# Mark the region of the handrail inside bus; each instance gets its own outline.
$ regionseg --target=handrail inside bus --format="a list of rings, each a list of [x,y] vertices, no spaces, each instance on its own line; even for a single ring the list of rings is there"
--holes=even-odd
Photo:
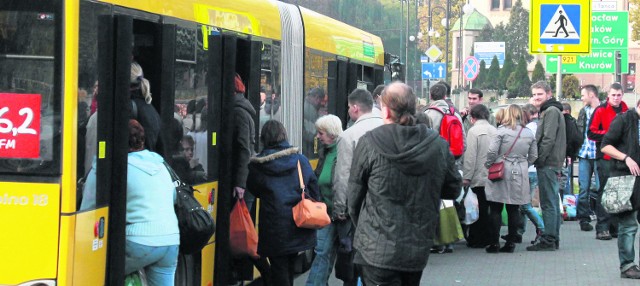
[[[50,60],[52,61],[56,58],[53,56],[49,56],[29,55],[9,54],[0,54],[0,58],[11,59],[19,59],[38,60]]]

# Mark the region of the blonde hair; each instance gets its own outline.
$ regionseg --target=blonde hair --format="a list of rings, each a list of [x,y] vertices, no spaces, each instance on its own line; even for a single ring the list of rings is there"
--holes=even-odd
[[[325,115],[321,117],[316,120],[315,125],[316,129],[325,132],[330,136],[335,139],[343,132],[342,128],[342,124],[341,120],[337,116],[329,114],[330,115]]]
[[[523,115],[522,108],[518,105],[512,104],[505,108],[504,107],[503,117],[500,121],[503,126],[508,127],[515,130],[518,125],[523,126]]]
[[[150,84],[148,80],[144,76],[142,68],[137,62],[132,62],[131,67],[131,71],[130,82],[132,86],[137,85],[141,92],[141,94],[147,104],[151,104],[152,100],[150,89]]]
[[[505,116],[505,109],[507,108],[501,108],[503,109],[498,109],[495,114],[495,118],[498,125],[502,125],[502,122]]]

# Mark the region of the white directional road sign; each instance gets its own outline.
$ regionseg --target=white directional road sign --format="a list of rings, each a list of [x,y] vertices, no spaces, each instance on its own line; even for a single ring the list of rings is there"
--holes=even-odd
[[[441,79],[446,77],[446,64],[444,63],[424,63],[423,61],[422,66],[422,78],[423,80],[428,79]]]

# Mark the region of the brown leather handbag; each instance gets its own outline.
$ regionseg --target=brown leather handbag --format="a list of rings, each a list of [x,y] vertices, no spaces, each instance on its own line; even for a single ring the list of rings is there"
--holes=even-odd
[[[299,160],[297,165],[300,185],[300,188],[302,192],[301,197],[301,201],[292,208],[293,218],[297,227],[301,228],[318,229],[328,225],[331,223],[330,217],[328,216],[326,203],[315,201],[314,199],[305,197],[305,187]]]
[[[489,168],[488,171],[488,179],[495,182],[495,181],[499,181],[504,179],[504,159],[509,155],[518,139],[524,127],[522,127],[513,143],[506,153],[503,156],[503,161],[493,163]]]

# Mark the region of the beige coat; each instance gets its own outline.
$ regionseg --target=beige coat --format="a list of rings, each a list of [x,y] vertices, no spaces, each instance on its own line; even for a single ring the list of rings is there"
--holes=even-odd
[[[519,126],[514,130],[500,125],[489,147],[485,167],[487,168],[495,162],[504,161],[505,175],[505,179],[494,182],[488,180],[485,189],[487,201],[498,202],[516,205],[523,205],[531,202],[528,173],[528,166],[532,164],[537,158],[537,145],[532,131],[527,128],[523,129],[516,143],[508,156],[503,159],[503,157],[513,143],[518,133],[524,127]]]
[[[484,187],[486,184],[488,172],[487,168],[484,166],[491,141],[497,131],[498,130],[486,120],[478,120],[469,130],[466,137],[467,147],[464,154],[463,175],[463,179],[470,180],[470,187]]]

